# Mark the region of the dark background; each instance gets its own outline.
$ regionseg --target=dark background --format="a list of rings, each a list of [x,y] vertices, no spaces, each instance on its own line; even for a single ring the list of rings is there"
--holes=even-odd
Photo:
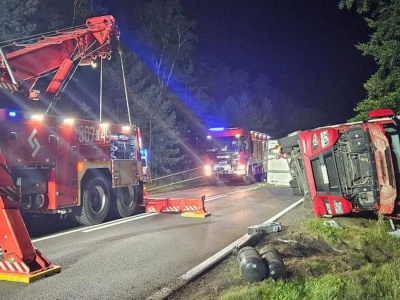
[[[369,30],[364,19],[354,11],[338,8],[338,1],[334,0],[263,0],[243,0],[215,0],[182,0],[187,17],[198,22],[195,32],[200,39],[196,49],[196,56],[205,60],[212,56],[235,68],[244,69],[254,76],[263,72],[271,81],[273,86],[287,95],[295,104],[317,107],[330,115],[330,119],[327,123],[336,123],[345,121],[354,115],[353,110],[355,104],[367,96],[363,84],[375,71],[375,65],[371,57],[366,57],[354,46],[369,40]]]

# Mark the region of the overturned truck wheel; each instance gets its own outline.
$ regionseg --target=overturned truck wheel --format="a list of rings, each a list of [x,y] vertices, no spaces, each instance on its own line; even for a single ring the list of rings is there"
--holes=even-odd
[[[110,211],[113,217],[117,218],[121,218],[128,217],[132,215],[136,209],[138,202],[138,186],[128,186],[126,187],[121,187],[116,189],[114,193],[114,198],[111,204]]]
[[[101,177],[94,177],[88,181],[82,189],[83,190],[80,210],[75,215],[76,219],[80,224],[85,225],[94,225],[102,223],[106,217],[108,213],[110,206],[110,194],[108,186],[104,179]]]

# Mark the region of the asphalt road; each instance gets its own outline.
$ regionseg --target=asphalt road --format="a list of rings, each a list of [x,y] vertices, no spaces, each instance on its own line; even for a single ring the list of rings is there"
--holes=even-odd
[[[61,273],[28,284],[0,281],[0,291],[1,299],[15,300],[26,299],[144,299],[188,271],[245,234],[249,226],[260,224],[297,201],[299,197],[292,196],[289,188],[283,187],[264,186],[259,183],[248,186],[237,185],[231,186],[205,187],[156,195],[158,197],[195,198],[206,195],[205,207],[212,215],[206,218],[185,218],[177,214],[160,213],[156,214],[143,214],[88,227],[76,227],[52,234],[34,238],[32,243],[55,265],[60,265],[62,269]],[[48,227],[57,227],[55,223]]]

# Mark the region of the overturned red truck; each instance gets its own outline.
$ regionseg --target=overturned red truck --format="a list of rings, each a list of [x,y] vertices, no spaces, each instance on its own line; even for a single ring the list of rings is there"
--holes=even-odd
[[[400,181],[400,121],[390,108],[370,111],[367,120],[360,122],[356,122],[324,127],[296,132],[278,140],[281,150],[281,155],[287,158],[291,168],[292,178],[290,185],[294,194],[304,195],[304,206],[312,207],[316,217],[345,215],[353,212],[372,211],[393,219],[400,219],[399,210],[399,197],[397,191]]]

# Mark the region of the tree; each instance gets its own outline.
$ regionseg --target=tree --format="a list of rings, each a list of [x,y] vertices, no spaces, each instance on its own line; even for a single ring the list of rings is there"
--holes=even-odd
[[[132,4],[134,8],[129,22],[133,24],[135,39],[128,42],[131,49],[137,53],[139,58],[145,65],[150,67],[149,77],[146,86],[145,92],[135,95],[136,102],[146,98],[148,103],[142,103],[142,107],[149,106],[142,115],[147,114],[150,120],[156,120],[152,113],[156,113],[159,120],[170,120],[166,123],[157,122],[150,124],[144,120],[144,126],[149,128],[147,132],[152,154],[152,162],[156,162],[160,168],[167,165],[170,167],[182,160],[182,149],[187,148],[183,135],[188,131],[185,122],[189,107],[181,103],[178,95],[183,95],[185,89],[189,89],[189,85],[193,80],[191,76],[194,67],[191,58],[192,45],[197,39],[192,31],[195,27],[196,23],[192,21],[188,21],[182,13],[183,9],[179,0],[170,0],[164,1],[154,0],[149,2]],[[158,126],[168,124],[167,131],[157,131]],[[160,148],[161,144],[166,147],[162,150],[155,150],[156,146]],[[158,89],[153,88],[156,83]],[[163,167],[164,171],[169,168]],[[143,123],[139,125],[143,128]],[[159,95],[154,94],[156,91]]]
[[[150,150],[151,154],[151,159],[150,164],[152,172],[152,176],[156,177],[161,174],[165,174],[170,172],[170,168],[174,166],[183,159],[179,147],[180,137],[176,125],[176,115],[172,108],[171,102],[164,98],[160,92],[160,87],[154,84],[146,88],[146,90],[135,98],[133,113],[134,119],[139,121],[144,142]]]
[[[263,126],[265,122],[265,116],[258,108],[254,106],[252,100],[245,93],[237,97],[232,96],[228,97],[221,107],[222,116],[227,126],[236,127],[241,127],[245,128],[249,130],[264,131]]]
[[[182,81],[192,70],[191,54],[192,44],[198,39],[192,32],[197,23],[193,21],[188,21],[182,13],[183,8],[179,0],[166,0],[168,1],[153,0],[138,9],[141,28],[141,35],[143,38],[143,44],[147,46],[147,53],[151,53],[150,60],[156,76],[159,85],[162,89],[169,86],[174,79],[178,79]]]
[[[111,61],[103,61],[103,97],[105,106],[104,111],[109,113],[105,116],[116,122],[127,122],[129,118],[127,106],[127,100],[131,113],[131,118],[133,118],[133,112],[135,108],[135,102],[140,95],[150,83],[149,80],[149,76],[145,73],[143,64],[133,52],[127,51],[123,46],[124,50],[119,54],[115,53]],[[146,117],[142,115],[136,115],[133,121],[134,124],[141,126],[142,120]],[[124,81],[123,80],[122,67],[125,74],[125,80],[128,97],[126,100]],[[122,65],[121,65],[121,57],[122,59]]]
[[[102,5],[102,1],[96,0],[98,1],[92,0],[73,0],[73,5],[72,10],[73,8],[72,21],[72,26],[79,25],[86,19],[94,13],[101,15],[105,14],[107,13],[107,9]]]
[[[363,53],[363,55],[369,55],[373,57],[378,67],[377,72],[366,82],[364,86],[367,91],[367,97],[356,105],[355,111],[358,114],[351,120],[360,120],[366,118],[368,110],[386,107],[391,108],[398,113],[400,112],[400,11],[400,0],[394,0],[385,1],[375,0],[341,0],[339,4],[340,8],[349,8],[356,7],[359,13],[367,16],[365,18],[369,27],[373,30],[370,40],[366,43],[357,46]]]
[[[199,70],[198,80],[198,84],[205,87],[204,91],[208,94],[210,98],[215,100],[217,104],[221,104],[226,99],[231,96],[238,97],[244,93],[249,94],[251,93],[249,79],[249,72],[239,69],[235,70],[228,66],[220,64],[212,64],[202,66],[203,70]]]
[[[38,0],[3,0],[2,3],[0,13],[0,40],[5,41],[22,37],[24,37],[30,34],[35,30],[36,26],[34,22],[30,21],[30,17],[35,14],[38,3]]]

